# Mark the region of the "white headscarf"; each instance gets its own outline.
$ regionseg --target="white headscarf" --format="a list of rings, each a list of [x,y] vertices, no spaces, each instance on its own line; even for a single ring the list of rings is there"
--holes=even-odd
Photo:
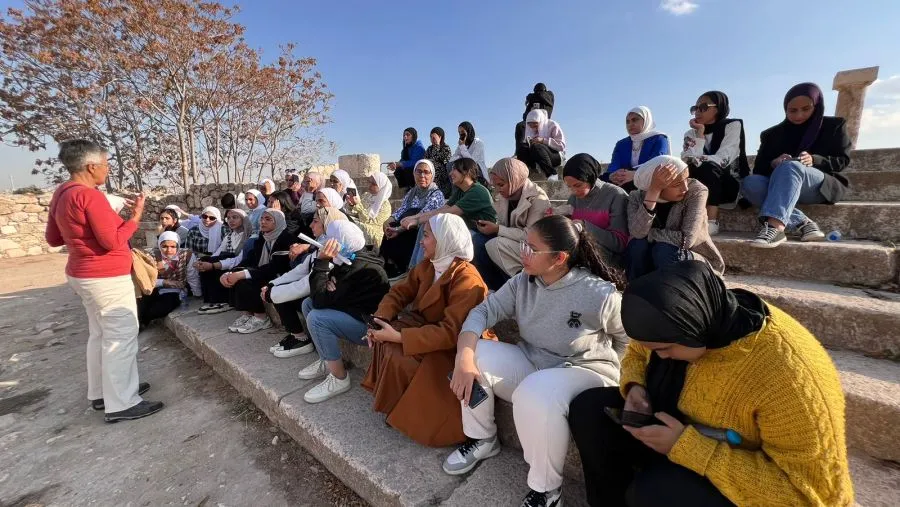
[[[328,224],[325,233],[325,240],[330,239],[334,239],[338,241],[342,247],[352,252],[357,252],[365,248],[366,243],[364,234],[360,228],[348,220],[335,220]]]
[[[178,205],[172,204],[165,206],[165,209],[175,211],[179,219],[186,218],[188,218],[190,215],[181,209]]]
[[[256,189],[249,189],[246,194],[251,194],[255,197],[257,204],[255,208],[248,208],[248,216],[251,226],[253,235],[258,235],[260,218],[266,209],[265,203],[261,192]]]
[[[639,106],[630,110],[628,114],[634,113],[641,117],[644,121],[643,128],[638,134],[630,135],[630,137],[633,143],[641,143],[648,138],[663,133],[656,130],[652,114],[649,108],[645,106]]]
[[[655,169],[659,166],[671,163],[675,165],[678,175],[688,170],[688,165],[679,158],[669,155],[660,155],[649,160],[638,167],[635,172],[633,182],[636,188],[640,190],[647,191],[650,186]],[[658,202],[668,202],[666,201],[658,198]]]
[[[166,241],[171,241],[175,242],[177,248],[180,243],[180,237],[176,232],[172,231],[164,231],[158,238],[157,243],[160,250],[160,254],[165,258],[167,257],[162,253],[162,243]]]
[[[338,209],[342,209],[344,205],[344,202],[340,194],[334,189],[329,187],[324,187],[326,188],[321,188],[317,191],[324,194],[329,203],[329,207],[333,207]]]
[[[337,169],[331,174],[341,182],[344,188],[342,193],[346,193],[349,188],[357,189],[356,184],[350,176],[345,170]]]
[[[373,200],[368,210],[370,219],[374,220],[378,215],[383,205],[391,196],[393,187],[387,175],[381,172],[375,172],[372,176],[378,187],[378,192],[374,195]]]
[[[222,219],[220,210],[213,206],[207,206],[202,210],[201,215],[208,214],[216,217],[216,221],[211,226],[206,226],[203,221],[202,218],[198,226],[199,231],[204,238],[208,239],[208,243],[207,252],[215,252],[221,244],[222,236]]]
[[[233,213],[239,215],[242,219],[241,229],[233,230],[229,226],[224,239],[226,250],[231,253],[240,252],[244,244],[251,234],[252,230],[249,220],[245,211],[239,208],[235,208],[225,212],[226,219],[229,213]]]
[[[551,123],[546,111],[542,109],[532,109],[528,114],[526,118],[526,137],[535,138],[533,137],[550,138],[550,131]],[[538,127],[536,130],[527,125],[529,122],[538,122]]]
[[[278,238],[286,229],[286,219],[283,211],[272,209],[266,209],[263,214],[271,216],[275,222],[275,228],[271,231],[263,233],[261,236],[265,243],[263,246],[258,266],[266,265],[270,260],[274,244]]]
[[[273,193],[276,189],[275,184],[271,179],[266,178],[259,182],[259,186],[266,188],[267,192],[269,192],[269,194]],[[271,191],[268,190],[271,188]]]
[[[435,254],[431,261],[435,271],[435,281],[439,278],[456,258],[471,261],[475,255],[470,231],[461,217],[447,212],[430,217],[429,223],[436,242]]]

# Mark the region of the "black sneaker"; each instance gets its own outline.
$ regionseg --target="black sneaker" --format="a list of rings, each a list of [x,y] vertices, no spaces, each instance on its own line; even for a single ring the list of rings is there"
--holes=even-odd
[[[773,248],[786,241],[786,236],[784,231],[780,231],[766,222],[763,225],[756,238],[750,244],[751,246],[759,248]]]
[[[825,238],[825,234],[820,229],[818,225],[813,220],[807,220],[806,222],[797,228],[796,232],[800,237],[800,242],[810,242],[823,241]]]
[[[119,412],[107,413],[104,420],[108,423],[115,423],[120,421],[133,420],[142,418],[156,413],[164,408],[163,402],[153,402],[145,400],[130,408]]]
[[[561,487],[548,492],[539,492],[532,490],[529,492],[523,500],[521,507],[562,507],[563,503],[561,492]]]
[[[96,400],[91,400],[91,406],[94,410],[99,411],[103,411],[105,408],[104,399],[98,399]],[[141,382],[139,385],[138,395],[142,395],[147,392],[150,388],[150,384],[146,382]]]
[[[280,358],[287,358],[310,353],[315,350],[312,340],[305,335],[300,335],[298,339],[294,334],[289,334],[279,343],[280,347],[272,351],[274,356]]]

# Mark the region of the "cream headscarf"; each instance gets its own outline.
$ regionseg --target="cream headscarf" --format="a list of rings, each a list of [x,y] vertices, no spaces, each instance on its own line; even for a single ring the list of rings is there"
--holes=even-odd
[[[275,183],[270,179],[266,178],[259,182],[259,186],[264,187],[267,192],[266,197],[272,193],[276,191]]]
[[[454,260],[458,258],[468,261],[472,260],[474,256],[474,250],[470,231],[461,217],[447,212],[430,217],[429,223],[436,242],[434,258],[430,259],[435,271],[435,282],[446,271]]]
[[[528,114],[526,118],[526,137],[532,138],[537,137],[546,138],[550,138],[550,130],[551,124],[546,111],[542,109],[532,109]],[[527,125],[529,122],[538,122],[538,127],[536,130]]]
[[[208,243],[207,252],[215,252],[221,244],[222,236],[222,222],[221,213],[219,209],[213,206],[208,206],[202,210],[201,215],[208,214],[216,217],[216,221],[210,226],[205,226],[201,218],[201,220],[198,226],[199,231],[204,238],[208,239]]]
[[[343,208],[344,203],[342,197],[335,189],[328,187],[318,189],[318,192],[322,192],[325,196],[330,206],[339,209]]]
[[[350,176],[346,171],[341,169],[337,169],[331,174],[341,182],[344,188],[342,194],[345,194],[349,188],[357,189],[356,185],[353,180]]]
[[[649,108],[645,106],[639,106],[630,110],[628,114],[634,113],[641,117],[644,121],[643,128],[638,134],[630,135],[630,137],[633,143],[643,142],[643,140],[653,136],[662,134],[663,133],[656,130],[652,114]]]
[[[327,231],[328,226],[335,221],[344,220],[348,220],[347,216],[337,208],[331,207],[330,206],[325,208],[320,208],[315,212],[317,217],[321,223],[323,230]],[[317,238],[321,242],[323,241]]]
[[[348,220],[335,220],[328,225],[325,232],[325,240],[334,239],[338,241],[343,248],[351,252],[357,252],[365,248],[366,243],[364,234],[360,228]]]
[[[659,166],[669,164],[674,164],[677,170],[678,175],[688,170],[688,165],[679,158],[669,155],[660,155],[649,160],[637,167],[634,177],[633,182],[636,188],[645,191],[649,189],[655,169]],[[668,202],[658,198],[658,202]]]
[[[266,209],[263,214],[271,216],[275,222],[275,228],[271,231],[260,234],[264,242],[258,266],[266,265],[271,260],[271,256],[274,244],[278,238],[286,229],[286,219],[283,211],[272,209]]]
[[[378,172],[371,175],[378,187],[378,192],[373,196],[373,200],[368,210],[370,219],[374,220],[378,215],[384,203],[390,198],[393,188],[389,178],[383,172]]]
[[[517,159],[511,158],[504,158],[497,161],[490,170],[488,174],[495,174],[500,178],[508,182],[510,198],[516,198],[528,181],[529,174],[529,170],[526,164]]]
[[[160,253],[163,258],[169,258],[163,255],[161,250],[163,242],[168,241],[174,241],[177,248],[180,242],[180,237],[176,232],[172,231],[164,231],[158,238],[157,242]],[[177,254],[172,257],[177,257]]]
[[[241,227],[238,231],[232,230],[229,226],[224,240],[226,251],[232,253],[240,252],[245,242],[250,236],[252,232],[252,228],[246,212],[238,207],[227,211],[225,215],[227,219],[228,213],[236,214],[241,217]]]

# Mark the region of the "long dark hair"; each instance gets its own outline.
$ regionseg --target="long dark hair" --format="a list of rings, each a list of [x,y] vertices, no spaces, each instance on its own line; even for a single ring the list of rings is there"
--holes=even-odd
[[[286,215],[295,210],[295,206],[287,191],[282,190],[274,192],[268,197],[268,201],[274,199],[278,201],[281,207],[282,212]]]
[[[409,144],[403,144],[401,152],[401,160],[410,160],[409,151],[410,147],[414,145],[418,139],[418,135],[416,129],[412,127],[407,127],[409,128],[404,129],[404,133],[409,132],[411,136],[411,140]]]
[[[435,127],[431,129],[430,134],[436,134],[439,136],[440,140],[439,146],[444,147],[448,147],[448,146],[445,141],[445,134],[444,130],[440,127]]]
[[[461,158],[454,161],[452,166],[452,170],[456,170],[465,176],[469,176],[475,183],[478,180],[479,168],[478,164],[473,159],[467,158]]]
[[[458,127],[463,128],[466,133],[466,137],[465,146],[470,147],[474,140],[476,136],[475,130],[473,125],[469,121],[465,121],[460,123]]]
[[[601,249],[590,235],[581,221],[574,221],[564,216],[558,215],[552,215],[539,220],[531,226],[531,230],[536,231],[551,250],[568,254],[567,264],[569,268],[580,267],[586,269],[595,275],[614,284],[618,290],[624,290],[626,285],[624,276],[620,271],[609,266],[604,259]]]
[[[176,211],[169,209],[163,209],[160,213],[160,218],[163,214],[170,216],[174,221],[174,225],[169,227],[165,228],[165,231],[173,231],[177,232],[180,225],[178,214]]]

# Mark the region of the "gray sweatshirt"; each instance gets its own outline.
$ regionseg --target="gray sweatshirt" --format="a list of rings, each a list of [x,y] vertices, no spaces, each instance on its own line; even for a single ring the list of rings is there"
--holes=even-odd
[[[578,366],[592,370],[613,382],[618,383],[621,358],[629,341],[625,333],[620,317],[621,297],[614,285],[580,268],[576,268],[548,287],[538,278],[520,272],[470,312],[462,327],[462,332],[470,331],[480,336],[484,330],[505,319],[514,318],[518,324],[521,340],[518,345],[537,369],[572,366]]]

